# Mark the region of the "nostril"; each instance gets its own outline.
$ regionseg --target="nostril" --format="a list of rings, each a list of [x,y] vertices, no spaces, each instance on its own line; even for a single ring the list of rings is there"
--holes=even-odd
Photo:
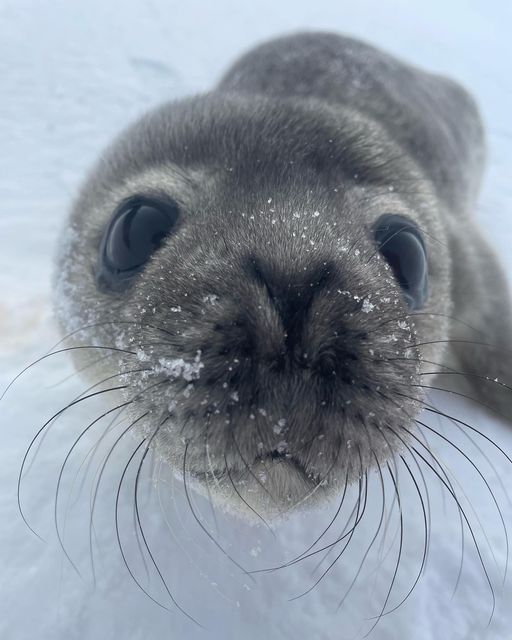
[[[285,339],[288,352],[294,352],[300,343],[305,323],[313,300],[320,292],[328,287],[335,277],[335,265],[330,262],[317,263],[303,268],[297,267],[294,272],[284,271],[270,261],[265,260],[256,255],[252,254],[246,257],[244,264],[244,269],[247,275],[260,287],[266,289],[270,302],[279,315],[285,335]]]
[[[255,255],[251,255],[247,257],[244,267],[247,273],[257,281],[264,285],[264,281],[265,282],[263,274],[262,266],[260,261]]]
[[[277,274],[273,273],[272,267],[269,264],[265,265],[262,260],[252,254],[246,259],[245,269],[249,276],[258,284],[266,288],[271,299],[275,301],[277,297],[277,293],[274,289],[276,285],[274,284],[277,279]]]

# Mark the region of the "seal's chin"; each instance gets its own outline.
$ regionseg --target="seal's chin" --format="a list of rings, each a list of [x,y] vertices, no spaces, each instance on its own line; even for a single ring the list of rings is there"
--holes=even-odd
[[[258,459],[241,471],[236,469],[230,470],[224,469],[222,473],[212,472],[191,474],[190,479],[192,488],[211,499],[215,507],[234,514],[247,521],[258,519],[274,520],[285,516],[295,510],[314,506],[327,492],[327,479],[313,477],[299,460],[290,455],[273,452]]]

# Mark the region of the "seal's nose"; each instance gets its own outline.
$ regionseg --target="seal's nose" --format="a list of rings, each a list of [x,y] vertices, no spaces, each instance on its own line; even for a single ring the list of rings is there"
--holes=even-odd
[[[248,274],[258,286],[266,289],[270,303],[277,312],[281,321],[285,336],[285,343],[289,352],[293,352],[300,342],[304,325],[307,320],[312,302],[319,293],[328,287],[334,276],[334,265],[328,262],[302,267],[297,267],[294,272],[285,271],[270,261],[251,254],[247,259],[245,267]]]

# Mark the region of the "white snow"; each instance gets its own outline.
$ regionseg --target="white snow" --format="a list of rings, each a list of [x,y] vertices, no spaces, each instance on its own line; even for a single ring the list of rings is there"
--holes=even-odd
[[[283,0],[170,2],[166,0],[0,0],[0,196],[0,389],[26,365],[46,353],[59,339],[50,314],[50,274],[57,232],[84,173],[116,132],[146,109],[167,100],[209,88],[234,56],[265,37],[300,29],[330,29],[362,37],[425,67],[454,76],[474,92],[482,108],[489,136],[489,166],[478,216],[512,274],[512,190],[509,171],[512,164],[511,6],[502,0],[479,2],[432,0],[428,2],[361,0],[357,2]],[[117,486],[136,442],[128,437],[119,441],[102,476],[94,513],[94,582],[89,547],[90,493],[98,466],[127,424],[121,415],[110,428],[105,420],[93,425],[79,443],[62,476],[58,518],[61,533],[81,578],[60,549],[53,525],[53,507],[60,466],[80,432],[105,410],[100,402],[78,404],[53,426],[21,483],[25,516],[47,542],[39,541],[23,523],[16,504],[17,475],[25,450],[39,427],[86,388],[74,373],[66,353],[43,360],[18,380],[0,404],[0,568],[0,638],[8,640],[140,639],[247,640],[345,640],[361,637],[370,625],[360,622],[376,612],[396,561],[397,506],[390,522],[384,552],[390,547],[381,571],[373,574],[370,558],[342,609],[336,608],[355,575],[378,520],[380,502],[368,504],[368,519],[354,552],[308,595],[289,602],[312,584],[316,559],[275,572],[245,575],[216,546],[194,519],[182,486],[157,460],[153,474],[142,473],[139,493],[142,522],[156,558],[178,603],[206,627],[197,626],[174,607],[147,554],[145,564],[140,560],[133,516],[134,466],[119,494],[119,524],[125,553],[142,585],[170,610],[159,607],[136,587],[126,570],[117,545],[114,516]],[[430,477],[433,526],[426,571],[404,605],[383,618],[370,637],[375,640],[503,640],[510,636],[512,589],[510,578],[501,589],[498,569],[504,568],[506,549],[501,522],[489,494],[469,464],[438,438],[434,438],[438,454],[453,472],[473,505],[466,505],[473,522],[484,524],[489,542],[474,525],[496,592],[496,612],[487,628],[492,600],[468,531],[462,576],[455,598],[450,597],[459,570],[460,522],[449,496]],[[255,569],[276,566],[304,551],[328,523],[337,505],[293,517],[276,527],[275,539],[263,524],[251,528],[221,513],[214,520],[205,499],[191,494],[192,506],[203,525],[242,566]],[[423,546],[423,522],[414,487],[402,469],[404,540],[402,562],[388,609],[392,609],[405,595],[420,564]],[[511,530],[512,509],[501,485],[512,488],[512,465],[479,440],[483,453],[465,442],[472,459],[483,467]],[[436,398],[436,402],[462,419],[478,425],[510,453],[512,449],[512,429],[463,403]],[[165,364],[190,381],[199,375],[200,362]],[[430,419],[431,426],[466,441],[453,425]],[[88,451],[105,432],[105,447],[93,465]]]
[[[364,313],[370,313],[375,308],[374,304],[370,302],[368,298],[365,298],[362,305],[361,310]]]

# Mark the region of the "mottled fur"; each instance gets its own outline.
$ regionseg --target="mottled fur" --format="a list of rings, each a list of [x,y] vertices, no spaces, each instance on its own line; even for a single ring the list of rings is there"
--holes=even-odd
[[[511,417],[511,396],[501,385],[482,380],[486,375],[512,382],[511,352],[479,344],[512,346],[510,303],[505,280],[493,254],[470,219],[480,183],[484,157],[483,129],[473,99],[455,83],[413,68],[361,42],[331,34],[312,33],[280,38],[253,50],[238,60],[212,92],[160,106],[125,131],[104,154],[82,189],[61,242],[56,279],[56,309],[65,334],[73,331],[75,344],[95,344],[124,349],[87,368],[94,381],[123,372],[133,420],[143,415],[136,428],[178,472],[184,469],[237,511],[247,510],[240,495],[261,513],[274,514],[335,490],[378,460],[385,460],[400,444],[388,428],[399,424],[408,430],[420,408],[425,372],[440,371],[438,385],[464,376],[450,374],[451,368],[476,375],[465,377],[471,395]],[[177,230],[155,254],[131,289],[121,295],[99,293],[93,276],[101,237],[118,203],[135,194],[157,194],[177,201],[182,212]],[[371,228],[383,213],[398,213],[414,220],[423,232],[429,261],[429,298],[422,312],[410,315],[389,267],[377,251]]]

